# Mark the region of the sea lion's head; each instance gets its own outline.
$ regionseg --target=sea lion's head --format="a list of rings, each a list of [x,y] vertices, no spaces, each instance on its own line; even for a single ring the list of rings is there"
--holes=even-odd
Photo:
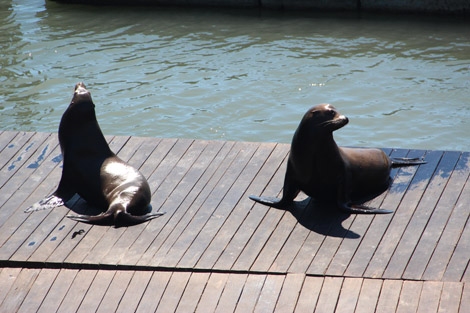
[[[301,125],[306,125],[310,131],[311,130],[315,132],[322,131],[332,132],[346,125],[349,121],[346,116],[340,114],[335,107],[329,104],[320,104],[309,109],[305,114],[302,120]]]
[[[96,121],[95,110],[95,106],[92,100],[90,92],[86,89],[85,85],[81,81],[75,85],[73,97],[67,109],[62,116],[61,125],[69,125],[82,124],[88,121]]]
[[[87,104],[92,104],[93,106],[94,107],[90,92],[87,90],[83,82],[80,82],[75,85],[73,97],[71,103],[72,104],[76,105]]]

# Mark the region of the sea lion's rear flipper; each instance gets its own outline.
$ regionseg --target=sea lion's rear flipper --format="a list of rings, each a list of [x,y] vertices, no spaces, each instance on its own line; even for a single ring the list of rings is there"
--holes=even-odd
[[[149,214],[141,215],[132,215],[127,212],[120,212],[115,216],[114,220],[114,224],[116,227],[127,226],[131,226],[143,223],[151,220],[161,216],[165,214],[165,212],[147,213]]]
[[[67,215],[67,217],[75,221],[81,222],[89,224],[100,225],[113,225],[114,223],[114,217],[112,213],[107,212],[102,214],[94,216],[86,215]]]
[[[51,195],[35,203],[28,208],[23,212],[28,213],[29,213],[41,210],[52,209],[56,207],[64,205],[64,200],[60,197],[59,197],[54,194]]]
[[[427,162],[420,158],[393,158],[391,159],[392,163],[392,167],[396,167],[409,166],[417,165],[426,164]]]
[[[363,205],[354,205],[350,206],[348,205],[344,205],[340,207],[340,208],[343,212],[351,214],[389,214],[394,212],[395,211],[380,209],[373,208]]]
[[[115,215],[110,211],[109,211],[102,214],[94,216],[86,215],[67,215],[67,217],[75,221],[96,225],[108,225],[106,226],[114,225],[117,227],[126,226],[130,226],[139,224],[153,219],[165,214],[164,212],[160,212],[145,214],[146,215],[135,216],[123,211],[122,211]]]

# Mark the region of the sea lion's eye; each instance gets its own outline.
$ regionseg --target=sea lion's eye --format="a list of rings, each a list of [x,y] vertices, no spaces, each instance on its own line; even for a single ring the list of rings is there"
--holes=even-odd
[[[337,114],[336,113],[334,110],[330,110],[328,111],[329,115],[333,116]]]

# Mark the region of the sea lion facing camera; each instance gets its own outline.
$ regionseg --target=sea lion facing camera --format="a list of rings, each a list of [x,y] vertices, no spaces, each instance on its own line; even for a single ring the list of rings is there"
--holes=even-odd
[[[392,211],[371,208],[361,204],[385,191],[391,183],[390,172],[392,167],[423,164],[427,162],[416,159],[390,159],[381,149],[366,149],[337,147],[332,132],[348,124],[348,118],[340,114],[332,105],[322,104],[313,107],[307,111],[300,123],[293,137],[285,176],[282,199],[264,197],[250,196],[251,200],[276,208],[287,208],[294,200],[300,191],[321,202],[335,203],[339,209],[348,213],[391,213]]]
[[[59,128],[59,142],[63,158],[63,165],[62,176],[57,190],[50,196],[31,206],[24,212],[30,212],[42,209],[49,209],[65,204],[76,192],[91,206],[102,209],[103,213],[97,216],[81,215],[67,215],[71,219],[86,223],[103,225],[128,226],[145,222],[164,214],[163,212],[152,213],[150,204],[151,194],[148,183],[144,176],[136,169],[124,162],[111,151],[102,133],[97,121],[93,102],[90,93],[83,83],[76,84],[72,101],[62,117]]]

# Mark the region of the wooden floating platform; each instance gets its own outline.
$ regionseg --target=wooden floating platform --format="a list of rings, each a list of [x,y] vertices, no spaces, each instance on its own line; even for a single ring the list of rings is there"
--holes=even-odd
[[[2,131],[0,139],[0,312],[62,312],[66,311],[211,312],[294,312],[316,311],[321,312],[470,312],[470,181],[470,152],[383,149],[390,155],[400,157],[424,157],[428,164],[392,170],[393,184],[387,192],[371,201],[372,206],[395,210],[394,215],[356,215],[330,214],[305,210],[305,201],[301,202],[293,213],[266,207],[248,199],[248,195],[277,195],[281,192],[289,148],[287,144],[107,136],[111,147],[120,157],[139,169],[147,178],[153,192],[152,209],[167,212],[162,217],[137,226],[120,228],[87,225],[65,218],[69,211],[66,207],[26,214],[24,209],[55,190],[61,175],[61,157],[56,134]],[[77,196],[69,204],[74,211],[87,210],[85,202]]]

